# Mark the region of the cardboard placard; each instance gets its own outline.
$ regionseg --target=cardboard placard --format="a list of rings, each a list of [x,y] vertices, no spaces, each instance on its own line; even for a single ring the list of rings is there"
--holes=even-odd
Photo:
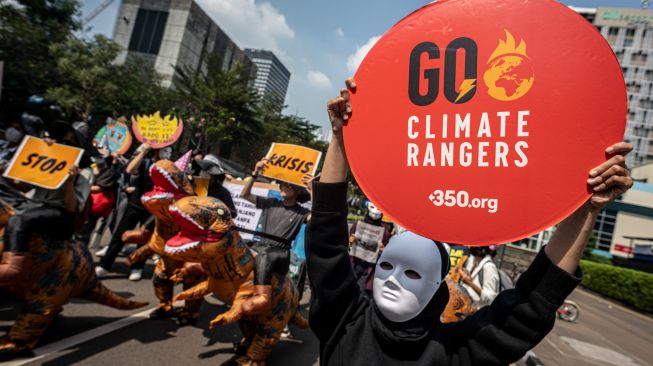
[[[99,145],[100,144],[104,145],[106,143],[110,153],[121,155],[125,154],[129,149],[133,141],[132,135],[128,126],[121,122],[113,121],[108,123],[98,130],[94,138],[94,142]]]
[[[378,256],[379,247],[378,243],[382,242],[385,230],[384,226],[379,226],[368,224],[362,221],[358,221],[356,224],[355,236],[355,240],[351,247],[350,254],[351,255],[369,263],[375,263]]]
[[[303,186],[302,177],[307,174],[315,175],[322,153],[319,151],[298,145],[278,143],[273,143],[270,148],[266,156],[268,160],[268,167],[264,170],[262,174],[267,177],[297,185]]]
[[[26,134],[3,175],[5,177],[21,181],[44,188],[51,189],[58,189],[67,179],[70,168],[78,163],[81,158],[84,151],[83,149],[55,143],[56,144],[49,145],[43,140]]]
[[[149,115],[132,117],[132,128],[135,136],[140,142],[149,144],[152,148],[159,149],[175,143],[183,131],[183,124],[182,120],[168,115],[162,118],[158,111],[152,115]]]
[[[621,68],[609,45],[590,23],[562,4],[552,0],[517,2],[498,0],[451,0],[431,3],[407,16],[386,33],[369,52],[355,75],[357,90],[351,94],[353,114],[344,132],[347,156],[356,180],[367,196],[402,227],[432,239],[469,245],[485,245],[510,242],[531,235],[559,222],[583,204],[592,195],[586,184],[589,170],[606,160],[605,148],[623,139],[627,108],[626,90]]]

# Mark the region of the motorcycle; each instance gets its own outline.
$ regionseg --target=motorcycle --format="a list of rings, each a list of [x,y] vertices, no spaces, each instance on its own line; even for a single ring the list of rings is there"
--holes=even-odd
[[[569,300],[565,300],[563,304],[557,309],[556,313],[558,318],[568,322],[576,322],[579,316],[580,308],[578,304],[573,301]]]

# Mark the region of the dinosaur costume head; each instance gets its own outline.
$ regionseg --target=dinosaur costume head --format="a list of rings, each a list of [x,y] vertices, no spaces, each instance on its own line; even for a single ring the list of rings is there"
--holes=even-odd
[[[176,200],[183,197],[194,194],[191,182],[189,180],[187,175],[183,172],[170,160],[159,160],[150,167],[149,174],[154,185],[154,189],[144,194],[141,198],[144,207],[156,217],[160,219],[169,220],[168,207]]]
[[[170,214],[172,218],[181,228],[180,232],[166,243],[166,252],[172,254],[183,252],[186,257],[196,255],[200,255],[200,246],[221,242],[228,233],[232,235],[233,222],[228,206],[221,201],[211,197],[202,197],[194,196],[184,198],[179,200],[169,208]]]

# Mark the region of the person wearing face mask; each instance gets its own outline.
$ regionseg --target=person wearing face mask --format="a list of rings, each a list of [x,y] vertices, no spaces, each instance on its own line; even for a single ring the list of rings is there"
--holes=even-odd
[[[4,140],[0,140],[0,171],[4,171],[17,149],[24,136],[24,129],[20,123],[14,122],[5,130],[5,136]]]
[[[366,206],[366,211],[363,223],[372,227],[380,229],[382,233],[381,239],[370,242],[365,242],[365,238],[357,238],[356,233],[358,226],[358,222],[353,223],[349,231],[350,257],[354,274],[361,289],[371,294],[376,263],[379,254],[383,251],[391,236],[390,232],[382,222],[383,214],[372,202],[368,202]]]
[[[326,156],[320,182],[313,184],[312,218],[308,225],[306,243],[309,276],[313,291],[309,320],[310,326],[320,342],[320,364],[326,365],[506,365],[516,361],[543,339],[553,326],[557,308],[581,281],[582,274],[578,265],[600,209],[631,187],[633,183],[624,164],[624,157],[633,147],[628,143],[617,143],[605,151],[612,157],[593,170],[587,183],[594,193],[586,203],[560,223],[555,234],[518,281],[515,288],[500,293],[493,302],[460,322],[443,324],[439,318],[449,298],[445,277],[449,267],[449,259],[443,244],[407,231],[392,238],[378,260],[371,299],[359,289],[348,259],[347,203],[346,198],[348,168],[342,133],[343,125],[352,113],[348,89],[343,89],[340,96],[329,101],[328,108],[333,134]],[[357,88],[351,78],[346,82],[349,89]]]
[[[95,269],[96,273],[99,278],[105,277],[108,273],[125,243],[122,239],[122,234],[126,231],[134,228],[139,222],[142,224],[146,222],[151,215],[143,206],[141,202],[141,196],[152,189],[153,185],[149,177],[149,169],[155,161],[170,159],[172,154],[172,150],[169,146],[161,149],[153,149],[147,144],[142,144],[137,150],[135,154],[125,168],[125,173],[129,182],[125,190],[128,202],[124,212],[117,221],[113,230],[111,240],[104,253],[100,253],[102,257]],[[134,281],[139,281],[142,277],[142,271],[145,261],[131,263],[130,270],[129,280]]]
[[[256,258],[254,281],[255,287],[255,294],[243,304],[243,310],[248,314],[260,314],[269,312],[271,308],[272,287],[271,283],[273,273],[282,276],[288,274],[290,263],[290,247],[302,225],[309,218],[309,211],[299,204],[310,200],[310,194],[305,188],[283,182],[279,185],[283,201],[272,198],[257,196],[251,193],[254,181],[267,166],[267,158],[258,162],[250,177],[246,178],[241,197],[255,204],[257,208],[263,210],[261,232],[254,233],[261,238],[253,247],[258,254]]]
[[[196,161],[197,166],[199,167],[199,175],[200,177],[209,179],[208,190],[208,196],[213,197],[218,199],[227,205],[231,213],[231,216],[234,220],[237,216],[237,211],[230,193],[231,192],[222,185],[226,177],[226,174],[218,157],[212,154],[207,154],[201,159]]]
[[[40,234],[56,240],[68,240],[85,219],[85,213],[93,179],[93,175],[90,166],[90,159],[85,152],[78,165],[71,167],[67,179],[59,189],[49,189],[31,186],[24,188],[33,190],[31,196],[14,207],[16,214],[8,219],[4,236],[4,250],[0,264],[0,286],[21,281],[25,273],[21,270],[26,264],[29,257],[27,251],[33,234]],[[46,139],[47,143],[51,144],[55,142],[76,147],[84,147],[86,142],[85,137],[88,126],[82,122],[77,122],[73,125],[63,122],[54,122],[50,129],[50,138]]]

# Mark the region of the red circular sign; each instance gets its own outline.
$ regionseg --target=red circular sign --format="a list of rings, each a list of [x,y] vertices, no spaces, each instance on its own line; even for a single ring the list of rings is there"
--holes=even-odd
[[[623,138],[627,109],[626,91],[621,69],[609,45],[590,23],[557,1],[450,0],[430,4],[404,18],[385,34],[370,51],[355,75],[358,88],[352,95],[353,115],[344,135],[349,161],[358,183],[369,198],[401,225],[421,235],[445,242],[478,245],[508,242],[529,236],[558,222],[579,207],[590,195],[586,182],[589,170],[605,160],[605,148]]]

